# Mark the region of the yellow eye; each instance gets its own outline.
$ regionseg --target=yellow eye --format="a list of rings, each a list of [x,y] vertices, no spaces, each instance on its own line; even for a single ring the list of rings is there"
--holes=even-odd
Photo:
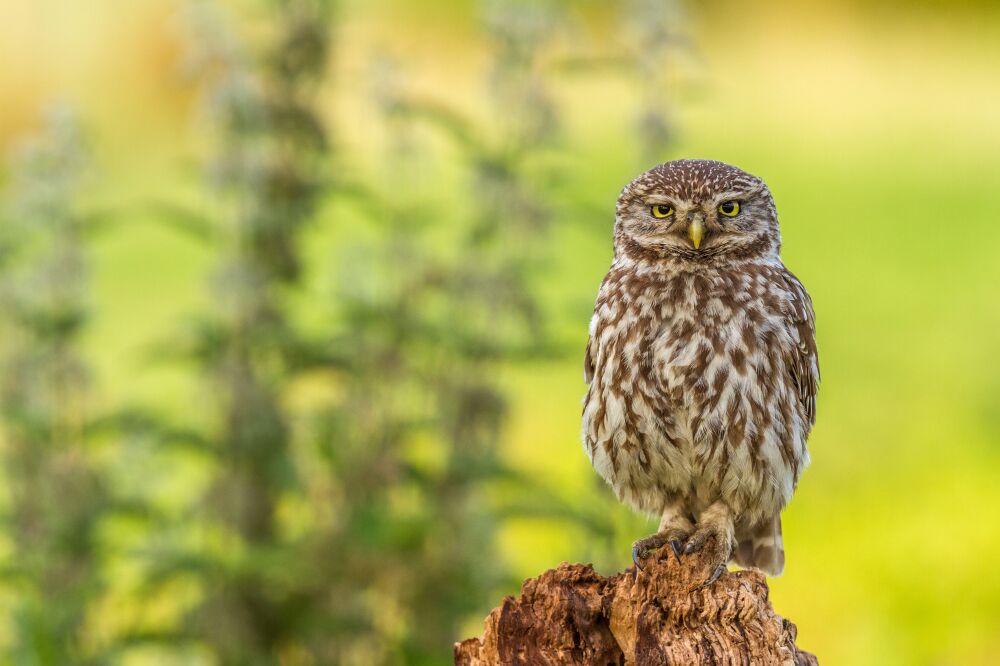
[[[651,211],[652,215],[656,218],[665,218],[671,216],[674,212],[673,207],[668,205],[655,205],[651,207]]]
[[[728,201],[719,205],[718,210],[721,215],[728,217],[734,217],[739,213],[740,209],[739,201]]]

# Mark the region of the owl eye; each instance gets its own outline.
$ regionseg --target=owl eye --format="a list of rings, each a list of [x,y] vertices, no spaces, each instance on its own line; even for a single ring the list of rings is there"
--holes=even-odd
[[[728,217],[734,217],[740,212],[740,204],[736,201],[727,201],[719,205],[718,210],[721,215]]]
[[[656,218],[665,218],[671,216],[674,212],[673,207],[668,205],[653,205],[651,208],[652,215]]]

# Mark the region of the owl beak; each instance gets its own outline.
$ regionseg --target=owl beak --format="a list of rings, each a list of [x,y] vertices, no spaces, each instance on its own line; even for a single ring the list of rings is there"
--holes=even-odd
[[[702,220],[700,217],[696,217],[690,224],[688,228],[688,236],[692,243],[695,249],[699,249],[701,243],[704,235],[704,225]]]

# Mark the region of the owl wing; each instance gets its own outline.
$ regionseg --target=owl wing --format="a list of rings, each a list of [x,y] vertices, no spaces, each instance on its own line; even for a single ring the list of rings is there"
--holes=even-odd
[[[784,269],[782,277],[790,293],[790,305],[789,318],[790,330],[797,336],[797,346],[787,351],[792,357],[788,359],[793,381],[797,389],[799,399],[805,409],[810,425],[815,424],[816,408],[816,398],[820,376],[817,348],[815,338],[815,317],[811,299],[800,281],[788,270]]]
[[[588,337],[585,353],[584,364],[584,377],[585,383],[590,384],[593,379],[595,368],[592,352],[592,343],[593,339],[592,337]]]

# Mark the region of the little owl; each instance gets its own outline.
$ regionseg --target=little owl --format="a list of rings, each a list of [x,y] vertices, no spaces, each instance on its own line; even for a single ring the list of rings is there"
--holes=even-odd
[[[705,549],[711,563],[705,586],[721,577],[730,561],[778,576],[785,565],[780,516],[809,460],[806,441],[814,421],[819,374],[811,300],[801,284],[779,259],[780,236],[775,204],[764,181],[732,166],[709,160],[680,160],[659,165],[628,183],[617,200],[613,262],[599,290],[585,355],[585,378],[589,385],[583,409],[583,445],[594,467],[627,506],[661,517],[658,532],[634,543],[632,554],[638,568],[647,553],[668,543],[677,557]]]

